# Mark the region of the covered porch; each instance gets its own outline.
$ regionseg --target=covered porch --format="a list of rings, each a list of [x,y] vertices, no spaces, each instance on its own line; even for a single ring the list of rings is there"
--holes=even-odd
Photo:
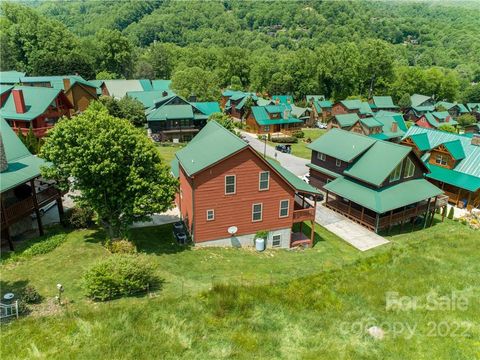
[[[299,223],[299,230],[296,232],[292,232],[290,247],[294,247],[302,245],[313,246],[314,237],[315,231],[315,218],[317,202],[315,194],[303,193],[296,193],[295,197],[293,215],[293,224]],[[310,222],[310,236],[305,235],[303,232],[303,222]],[[313,203],[307,198],[309,197],[313,197]]]
[[[403,227],[407,223],[411,223],[413,230],[416,217],[423,217],[423,227],[429,226],[433,223],[433,219],[436,209],[446,207],[448,198],[444,195],[442,191],[424,179],[418,179],[399,184],[382,190],[369,188],[353,181],[344,178],[340,178],[325,185],[326,196],[324,205],[376,233],[382,230],[390,230],[392,226],[399,224]]]

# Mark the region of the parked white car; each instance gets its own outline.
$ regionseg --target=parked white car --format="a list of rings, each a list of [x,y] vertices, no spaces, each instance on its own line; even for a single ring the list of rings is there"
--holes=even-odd
[[[316,125],[318,127],[316,128],[323,129],[327,129],[327,124],[325,123],[321,123],[323,122],[318,121]]]

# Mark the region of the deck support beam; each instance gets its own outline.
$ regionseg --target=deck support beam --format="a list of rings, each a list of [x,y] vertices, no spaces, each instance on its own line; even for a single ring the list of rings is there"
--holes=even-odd
[[[428,198],[428,202],[426,211],[425,215],[425,219],[423,227],[425,229],[426,226],[428,221],[428,214],[429,214],[431,198]]]
[[[34,180],[32,180],[34,179],[30,180],[30,185],[32,190],[34,207],[37,221],[39,232],[40,236],[44,235],[43,225],[41,220],[41,216],[40,213],[37,199],[37,195],[35,187]]]

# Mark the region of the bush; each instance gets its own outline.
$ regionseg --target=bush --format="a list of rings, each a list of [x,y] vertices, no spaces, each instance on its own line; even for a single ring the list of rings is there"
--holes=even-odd
[[[41,296],[36,289],[36,288],[31,285],[27,285],[21,292],[20,296],[21,300],[28,304],[33,304],[38,303],[42,300]]]
[[[271,140],[272,142],[279,143],[298,143],[298,138],[291,136],[289,137],[272,137]]]
[[[93,219],[95,215],[94,211],[91,207],[87,206],[74,206],[69,213],[66,218],[68,225],[76,229],[87,228],[93,225],[94,223]]]
[[[454,207],[450,207],[450,209],[447,216],[448,219],[453,219],[454,217]]]
[[[146,257],[139,255],[131,255],[120,254],[111,256],[105,260],[99,262],[84,274],[84,286],[87,296],[94,300],[104,301],[122,296],[126,296],[145,291],[153,284],[155,284],[158,280],[154,274],[154,267],[148,262]]]
[[[31,257],[36,255],[45,254],[53,250],[66,240],[66,234],[62,233],[62,234],[53,235],[46,238],[42,241],[34,243],[34,244],[21,253],[21,257]]]
[[[115,240],[111,242],[109,242],[107,247],[108,249],[111,253],[126,254],[133,254],[137,252],[135,245],[131,242],[127,240]]]
[[[302,137],[303,139],[305,135],[303,131],[300,130],[298,131],[293,132],[293,137],[301,139]]]

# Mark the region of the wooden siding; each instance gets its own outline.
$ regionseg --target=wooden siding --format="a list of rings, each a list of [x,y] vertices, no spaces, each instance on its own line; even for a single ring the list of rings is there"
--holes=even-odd
[[[227,230],[230,226],[235,226],[239,229],[236,235],[250,234],[262,230],[272,230],[292,227],[293,220],[294,198],[294,190],[278,175],[249,147],[195,176],[193,180],[195,189],[194,198],[194,236],[195,242],[200,242],[230,237]],[[225,195],[225,175],[236,175],[236,193],[232,195]],[[265,191],[259,191],[259,175],[260,171],[270,171],[270,178],[269,189]],[[262,221],[252,222],[252,204],[263,203]],[[290,200],[288,217],[279,218],[280,200]],[[206,221],[207,212],[210,208],[214,210],[215,217],[214,221]],[[186,198],[184,193],[184,202]]]
[[[95,88],[89,88],[81,86],[78,82],[65,93],[67,97],[73,106],[73,113],[78,112],[82,112],[89,106],[90,102],[97,99],[96,90]]]
[[[192,220],[194,215],[193,210],[193,198],[194,194],[193,191],[193,184],[191,180],[187,175],[181,166],[179,166],[179,180],[180,184],[179,205],[179,209],[183,220],[187,228],[192,235],[193,233],[193,224]]]
[[[349,110],[340,102],[333,105],[331,113],[333,115],[346,114],[351,113],[355,113],[357,112],[353,110]]]
[[[445,168],[452,169],[456,166],[456,162],[446,148],[442,145],[441,145],[433,149],[432,149],[430,154],[429,161],[430,164],[440,166]],[[442,156],[447,158],[447,164],[445,165],[440,164],[435,162],[436,156],[438,155],[442,155]]]
[[[328,155],[325,155],[326,157],[325,161],[320,160],[318,157],[318,152],[313,150],[312,149],[311,163],[327,169],[341,175],[346,168],[348,167],[349,163],[344,161],[342,161],[340,166],[336,166],[336,161],[337,159]]]
[[[414,152],[410,152],[407,157],[405,157],[402,162],[402,170],[400,179],[396,181],[389,182],[389,177],[386,178],[384,182],[380,186],[380,187],[396,185],[402,182],[409,181],[415,179],[420,179],[424,177],[423,175],[427,170],[422,162]],[[414,163],[415,167],[414,173],[412,177],[405,178],[406,170],[406,166],[407,158],[408,158]]]

